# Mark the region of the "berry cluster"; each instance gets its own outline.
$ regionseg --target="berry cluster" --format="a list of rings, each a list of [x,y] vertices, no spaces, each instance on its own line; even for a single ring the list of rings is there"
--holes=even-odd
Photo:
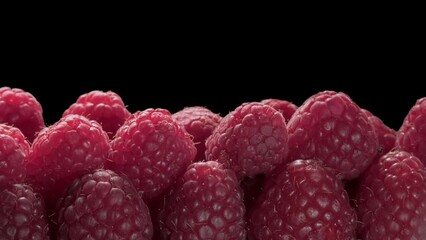
[[[0,239],[100,239],[104,240],[113,239],[251,239],[426,239],[426,97],[417,100],[408,112],[399,130],[393,130],[369,111],[359,106],[346,93],[327,90],[311,95],[299,107],[286,100],[269,98],[256,102],[244,102],[223,117],[202,106],[188,106],[177,112],[151,108],[130,113],[117,93],[97,90],[83,94],[65,111],[60,119],[51,125],[45,124],[41,105],[32,94],[19,88],[1,87],[0,92]]]

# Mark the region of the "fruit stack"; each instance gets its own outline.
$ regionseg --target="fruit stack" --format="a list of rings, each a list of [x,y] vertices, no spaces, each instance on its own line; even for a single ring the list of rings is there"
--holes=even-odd
[[[117,92],[94,90],[81,95],[63,114],[57,122],[46,126],[41,105],[31,93],[18,88],[2,87],[0,91],[0,239],[243,239],[426,239],[426,98],[418,99],[408,111],[399,130],[390,129],[381,119],[356,104],[346,93],[329,90],[322,91],[308,97],[299,107],[283,99],[267,99],[257,102],[244,102],[224,116],[214,113],[205,106],[188,106],[173,114],[165,109],[151,108],[130,113]]]

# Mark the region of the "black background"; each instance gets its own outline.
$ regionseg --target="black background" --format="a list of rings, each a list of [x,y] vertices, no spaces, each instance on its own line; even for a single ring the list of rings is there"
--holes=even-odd
[[[385,124],[397,130],[409,110],[420,97],[426,97],[424,62],[424,42],[418,29],[411,23],[394,22],[385,24],[381,22],[361,24],[357,21],[337,23],[336,19],[326,22],[309,21],[303,24],[293,22],[285,24],[267,19],[262,21],[223,23],[219,24],[215,21],[197,23],[193,18],[187,22],[168,22],[145,29],[122,28],[126,25],[106,25],[102,28],[73,31],[56,29],[55,38],[12,38],[4,48],[11,50],[11,55],[3,56],[5,64],[1,66],[0,86],[5,86],[21,88],[32,93],[42,105],[46,124],[52,124],[60,118],[62,114],[80,95],[93,90],[111,90],[119,94],[131,112],[148,108],[166,108],[173,113],[187,106],[204,106],[223,116],[244,102],[273,98],[287,100],[299,105],[311,95],[324,90],[344,91],[357,103],[382,119]],[[37,36],[44,36],[41,28],[37,28]]]

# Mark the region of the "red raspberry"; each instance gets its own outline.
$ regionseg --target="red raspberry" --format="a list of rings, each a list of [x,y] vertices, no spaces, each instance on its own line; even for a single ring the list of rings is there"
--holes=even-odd
[[[204,162],[197,162],[190,165],[182,177],[180,177],[172,195],[167,198],[164,208],[160,214],[160,225],[163,236],[163,239],[245,239],[246,234],[244,218],[245,210],[242,197],[242,193],[237,179],[235,174],[232,170],[224,169],[220,163],[213,161],[208,161]]]
[[[32,142],[39,131],[45,127],[45,123],[43,118],[43,114],[42,107],[35,97],[30,93],[18,88],[1,87],[0,90],[0,123],[5,123],[9,125],[14,126],[20,129],[30,142]]]
[[[397,133],[395,146],[398,148],[412,153],[416,156],[426,165],[426,97],[417,100],[414,106],[410,109]]]
[[[42,199],[38,194],[34,193],[31,187],[24,184],[12,184],[0,191],[0,239],[9,240],[7,239],[22,240],[32,239],[43,240],[49,240],[48,230],[49,231],[48,223],[45,212],[44,204]]]
[[[76,178],[97,168],[102,168],[109,152],[109,140],[107,135],[96,121],[92,121],[81,115],[67,115],[54,124],[42,130],[32,144],[31,151],[28,158],[28,165],[27,169],[28,179],[37,192],[41,193],[45,200],[49,212],[54,205],[59,197],[66,189],[71,182]]]
[[[189,134],[184,129],[184,128],[173,119],[169,111],[162,109],[147,109],[135,113],[129,118],[125,122],[118,130],[114,138],[111,142],[111,151],[109,155],[110,161],[107,162],[107,168],[126,175],[131,179],[137,190],[141,192],[148,205],[150,204],[150,200],[156,197],[160,197],[174,182],[177,177],[184,173],[187,166],[194,160],[196,153],[196,149]]]
[[[197,149],[197,154],[194,161],[200,161],[205,160],[205,141],[212,133],[221,120],[222,118],[219,114],[215,114],[210,110],[204,107],[196,106],[187,107],[173,114],[172,117],[178,122],[183,125],[186,131],[193,136],[193,141]]]
[[[396,132],[395,130],[390,128],[386,125],[385,125],[381,119],[374,115],[372,113],[365,109],[363,109],[363,111],[367,116],[371,125],[372,125],[378,139],[378,150],[379,156],[386,154],[388,152],[394,147],[396,138]]]
[[[110,91],[105,92],[97,90],[92,91],[82,95],[77,99],[76,103],[72,104],[63,114],[63,116],[71,114],[77,114],[82,115],[92,120],[94,120],[100,123],[105,131],[107,132],[110,138],[112,138],[118,129],[131,114],[127,109],[123,102],[121,98],[117,93]]]
[[[275,177],[269,177],[264,185],[264,189],[249,216],[250,234],[255,239],[319,239],[317,240],[339,239],[344,240],[355,239],[356,219],[356,212],[351,208],[347,194],[340,179],[336,176],[336,172],[333,168],[325,167],[320,161],[314,160],[296,160],[287,164],[284,168],[279,171]]]
[[[287,123],[297,109],[298,107],[294,104],[291,102],[285,100],[270,98],[269,99],[265,99],[261,101],[261,103],[266,104],[272,107],[281,113],[284,117]]]
[[[223,163],[225,167],[234,170],[240,179],[245,176],[253,177],[258,174],[263,173],[269,173],[287,157],[288,149],[288,138],[286,125],[284,117],[278,111],[267,105],[255,102],[249,102],[241,105],[224,117],[211,135],[206,141],[206,160],[214,160]]]
[[[27,158],[29,151],[30,146],[25,137],[19,129],[5,124],[0,124],[0,189],[5,186],[10,184],[17,183],[23,183],[25,179],[26,175],[26,171],[25,167],[27,163]]]
[[[363,239],[426,239],[426,171],[425,167],[417,157],[405,151],[397,150],[383,155],[378,161],[374,162],[368,170],[361,176],[360,183],[358,201],[358,214],[359,220],[358,231]]]
[[[124,177],[110,170],[97,169],[92,173],[86,174],[77,179],[71,184],[63,198],[59,201],[58,208],[58,227],[57,240],[74,239],[133,239],[143,240],[152,238],[153,229],[149,211],[146,205],[131,182]]]
[[[378,141],[375,133],[367,117],[360,107],[345,94],[341,92],[337,93],[333,91],[322,91],[308,98],[298,109],[288,123],[289,145],[290,152],[288,160],[307,159],[318,159],[323,161],[327,165],[339,171],[345,179],[354,179],[369,166],[377,153],[378,145]]]

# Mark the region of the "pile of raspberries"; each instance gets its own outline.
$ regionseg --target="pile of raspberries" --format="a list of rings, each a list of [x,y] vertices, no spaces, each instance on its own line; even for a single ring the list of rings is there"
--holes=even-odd
[[[171,239],[193,240],[204,239],[244,240],[288,239],[342,240],[361,239],[426,239],[426,96],[414,102],[398,130],[392,129],[370,111],[359,106],[346,93],[328,90],[315,93],[298,106],[287,100],[273,98],[243,103],[222,116],[203,106],[186,106],[174,113],[162,108],[152,108],[130,112],[120,96],[116,92],[95,90],[83,94],[63,112],[61,118],[51,125],[45,124],[42,106],[32,94],[21,88],[0,87],[0,239],[118,240]]]

